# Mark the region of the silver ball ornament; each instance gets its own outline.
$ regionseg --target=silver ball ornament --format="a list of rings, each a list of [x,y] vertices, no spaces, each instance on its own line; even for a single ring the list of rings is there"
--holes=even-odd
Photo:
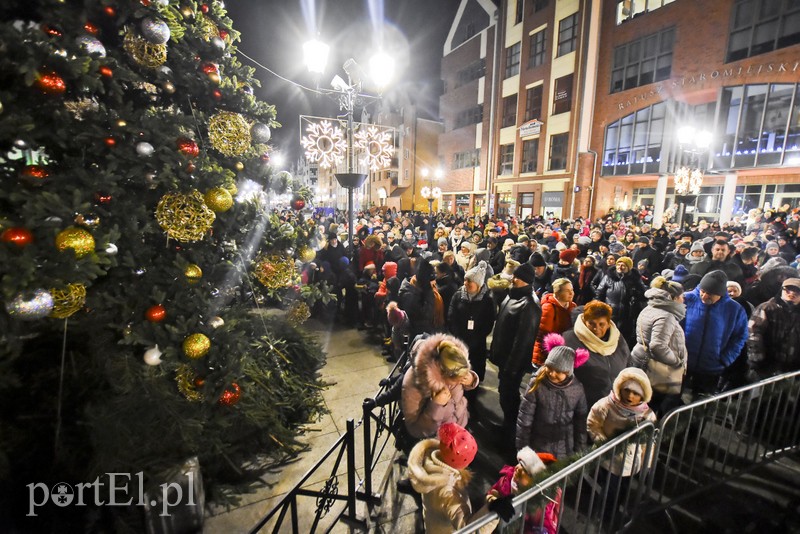
[[[48,291],[42,289],[38,289],[31,292],[24,292],[19,294],[12,300],[6,303],[5,307],[6,311],[11,317],[22,320],[37,320],[47,317],[53,309],[54,303],[52,296]]]
[[[266,125],[259,122],[255,122],[251,128],[251,136],[254,143],[264,144],[269,142],[271,138],[271,132],[270,128]]]
[[[89,55],[96,55],[100,57],[106,57],[106,50],[103,44],[96,37],[89,35],[83,35],[76,38],[76,43]]]
[[[105,251],[108,255],[112,256],[117,254],[118,252],[118,247],[113,243],[108,243],[108,244],[105,249]]]
[[[136,151],[139,156],[148,157],[152,155],[154,151],[154,148],[152,144],[143,141],[136,144]]]
[[[155,17],[147,17],[141,21],[141,32],[143,37],[150,43],[160,45],[166,44],[170,37],[170,30],[167,24],[162,20]]]
[[[21,150],[25,150],[29,148],[29,145],[25,140],[21,139],[17,139],[13,141],[13,146],[18,149]]]
[[[157,71],[164,76],[170,78],[174,75],[172,69],[165,65],[161,65],[163,66],[158,67]]]
[[[226,48],[226,44],[224,40],[218,36],[214,36],[210,42],[215,53],[220,54],[224,52]]]
[[[224,321],[221,317],[217,316],[210,318],[208,322],[208,325],[215,329],[216,329],[224,325]]]
[[[145,352],[143,358],[144,362],[148,365],[152,366],[156,366],[162,363],[161,356],[163,354],[158,347],[158,345],[156,345]]]

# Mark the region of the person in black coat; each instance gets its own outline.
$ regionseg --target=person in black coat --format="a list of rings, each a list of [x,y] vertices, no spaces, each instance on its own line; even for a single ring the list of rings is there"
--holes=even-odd
[[[466,273],[463,287],[459,287],[450,302],[447,323],[448,329],[450,333],[464,342],[468,347],[471,366],[481,380],[485,377],[487,350],[486,339],[491,332],[495,322],[495,308],[491,293],[488,289],[486,282],[488,278],[489,266],[483,261]]]
[[[616,264],[616,269],[608,271],[598,287],[596,293],[597,299],[610,305],[613,311],[612,319],[619,329],[628,344],[629,348],[634,346],[636,342],[635,326],[638,315],[646,301],[644,294],[646,289],[637,270],[632,268],[632,260],[627,257],[620,257]]]
[[[636,266],[643,260],[647,260],[647,264],[648,268],[651,273],[657,273],[661,271],[662,256],[660,252],[650,246],[650,238],[643,236],[639,238],[637,243],[638,247],[633,253],[631,257],[633,261],[634,266]]]
[[[435,278],[436,288],[442,299],[443,305],[443,309],[445,313],[445,323],[447,320],[447,315],[449,308],[450,302],[455,293],[458,291],[459,287],[455,280],[454,274],[452,268],[446,263],[440,262],[435,265]]]
[[[541,299],[549,286],[550,288],[553,278],[553,268],[547,264],[543,256],[537,252],[533,252],[528,262],[534,269],[534,279],[532,283],[534,291],[538,298]]]
[[[534,267],[529,263],[524,263],[517,267],[513,274],[512,285],[498,312],[491,348],[490,359],[499,369],[498,375],[499,381],[498,388],[500,404],[503,411],[502,435],[512,445],[520,403],[520,386],[524,374],[531,369],[531,357],[541,318],[541,308],[534,299],[532,284],[534,277]]]

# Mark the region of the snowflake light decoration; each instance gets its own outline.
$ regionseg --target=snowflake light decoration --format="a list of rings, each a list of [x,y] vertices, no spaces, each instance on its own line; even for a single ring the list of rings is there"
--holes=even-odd
[[[675,174],[675,192],[679,195],[695,195],[699,194],[703,179],[703,173],[698,169],[690,169],[684,166],[679,168]]]
[[[346,153],[346,145],[343,133],[339,127],[333,125],[328,119],[317,123],[312,121],[307,128],[308,135],[301,138],[301,143],[305,150],[305,155],[309,162],[314,163],[319,163],[319,166],[324,169],[329,168],[343,161]]]
[[[392,141],[392,137],[388,131],[379,131],[376,126],[371,126],[365,129],[363,127],[354,135],[355,139],[355,146],[363,151],[364,156],[361,160],[362,164],[369,167],[373,172],[388,167],[391,162],[391,158],[394,152],[394,147]]]

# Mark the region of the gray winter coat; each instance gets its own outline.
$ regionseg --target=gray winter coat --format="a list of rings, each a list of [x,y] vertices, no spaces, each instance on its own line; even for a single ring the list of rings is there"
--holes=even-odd
[[[545,377],[536,390],[523,396],[518,414],[516,436],[516,449],[519,450],[528,445],[537,452],[548,452],[559,458],[567,457],[582,450],[586,445],[586,419],[588,412],[588,406],[582,385],[573,375],[567,379],[567,383],[555,385]],[[533,376],[527,390],[533,385],[536,375]]]
[[[687,354],[684,332],[680,325],[680,321],[685,317],[685,305],[672,300],[668,292],[662,289],[651,288],[646,291],[645,295],[648,300],[648,305],[638,316],[636,336],[637,342],[631,352],[630,365],[641,368],[646,368],[649,357],[672,367],[686,366]],[[645,350],[645,344],[650,351]]]

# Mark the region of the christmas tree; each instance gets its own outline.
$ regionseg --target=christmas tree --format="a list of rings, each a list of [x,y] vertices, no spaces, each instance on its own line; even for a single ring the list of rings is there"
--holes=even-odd
[[[300,286],[296,265],[314,258],[307,239],[313,229],[300,211],[309,192],[269,166],[269,139],[277,124],[275,108],[254,97],[255,73],[236,58],[237,35],[220,2],[195,3],[191,0],[83,1],[29,0],[2,3],[0,32],[0,280],[3,304],[0,318],[0,470],[3,523],[29,527],[27,483],[88,482],[105,473],[144,473],[145,485],[158,473],[197,455],[208,495],[214,500],[257,481],[262,472],[296,449],[299,428],[322,411],[318,371],[324,360],[318,345],[297,329],[315,300],[328,297],[326,287]],[[137,521],[118,509],[73,508],[69,511],[43,507],[36,521],[51,519],[63,531],[65,518],[92,529],[106,521]],[[279,194],[293,196],[292,210],[271,211],[269,199]],[[267,193],[246,198],[236,190],[247,179]],[[269,307],[282,309],[282,313],[264,313]]]

